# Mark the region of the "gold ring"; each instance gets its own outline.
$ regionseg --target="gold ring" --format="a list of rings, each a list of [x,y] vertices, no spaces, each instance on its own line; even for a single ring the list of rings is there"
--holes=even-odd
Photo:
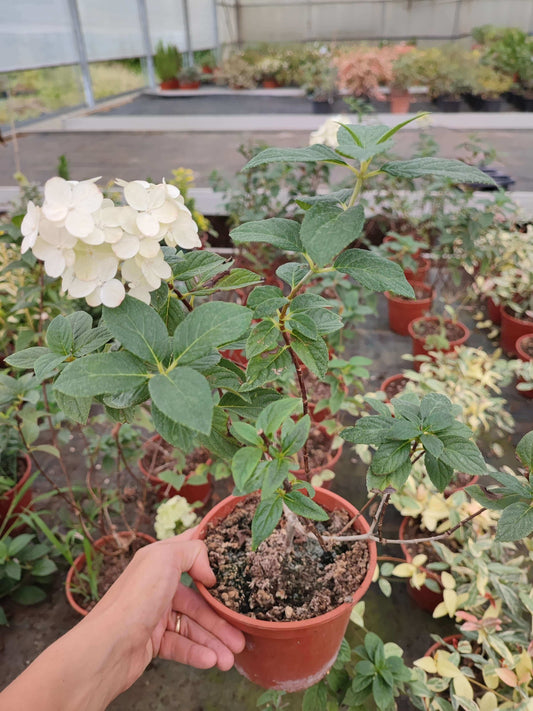
[[[179,613],[177,613],[176,620],[175,628],[175,632],[178,634],[180,634],[181,625],[182,615]]]

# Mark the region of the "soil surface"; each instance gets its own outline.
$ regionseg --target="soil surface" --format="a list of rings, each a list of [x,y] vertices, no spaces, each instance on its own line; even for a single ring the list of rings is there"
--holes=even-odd
[[[150,542],[140,538],[136,538],[123,550],[112,550],[108,545],[98,553],[97,553],[93,562],[98,569],[98,579],[97,586],[99,599],[105,594],[131,561],[135,553]],[[73,597],[79,606],[89,611],[96,605],[97,601],[93,600],[88,600],[88,595],[73,592]],[[78,586],[86,589],[87,585],[83,580],[78,580]],[[85,572],[85,568],[81,572]]]
[[[406,377],[402,377],[395,380],[390,383],[386,386],[385,391],[388,400],[391,400],[403,391],[410,379]]]
[[[528,316],[526,313],[519,314],[513,309],[508,306],[504,307],[506,313],[509,315],[522,321],[533,323],[533,317]]]
[[[181,469],[174,454],[175,451],[173,446],[163,440],[148,440],[145,446],[145,454],[142,460],[143,467],[153,476],[157,476],[161,472],[172,469],[186,476],[193,473],[199,465],[207,462],[209,458],[209,453],[207,449],[203,448],[197,448],[190,453],[186,455],[185,464]]]
[[[426,338],[427,336],[439,334],[442,329],[441,323],[437,320],[425,320],[419,322],[416,326],[416,333],[418,338]],[[444,323],[446,339],[451,343],[460,339],[464,336],[464,330],[458,323]]]
[[[328,399],[331,395],[331,389],[330,385],[321,381],[312,373],[309,370],[304,376],[304,380],[306,387],[308,399],[309,402],[316,403],[324,399]]]
[[[287,548],[285,522],[283,518],[274,532],[254,553],[251,549],[251,523],[259,500],[258,496],[252,495],[242,502],[223,521],[208,527],[206,539],[210,562],[217,578],[217,585],[210,589],[211,594],[232,610],[260,620],[279,621],[305,620],[325,613],[352,599],[353,595],[365,577],[369,561],[369,551],[366,543],[359,541],[344,544],[337,542],[325,542],[323,550],[315,539],[296,534],[292,550]],[[316,523],[316,528],[321,534],[339,532],[350,519],[346,511],[333,511],[328,521]]]
[[[331,447],[333,437],[326,432],[322,427],[315,427],[310,430],[308,441],[309,467],[312,470],[327,466],[333,454]],[[298,454],[300,468],[304,469],[303,455],[301,451]]]

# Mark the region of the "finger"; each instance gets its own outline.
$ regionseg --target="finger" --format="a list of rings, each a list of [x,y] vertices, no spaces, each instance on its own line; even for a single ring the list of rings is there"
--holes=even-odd
[[[233,666],[234,660],[234,656],[230,649],[220,640],[208,630],[205,629],[195,621],[183,614],[179,614],[179,633],[176,629],[176,623],[177,613],[173,612],[169,615],[170,627],[170,631],[175,635],[183,637],[194,643],[212,650],[216,654],[217,660],[216,664],[220,670],[225,671],[229,670]],[[173,642],[177,646],[177,640]]]
[[[197,622],[200,626],[209,631],[215,636],[234,653],[239,653],[244,649],[245,643],[245,637],[241,632],[224,620],[212,610],[197,592],[185,586],[180,584],[174,597],[172,605],[174,610]]]
[[[207,553],[207,549],[203,541],[197,540],[184,541],[178,537],[174,537],[164,541],[165,545],[169,548],[174,559],[176,567],[182,572],[188,572],[193,579],[201,582],[209,587],[213,586],[216,582],[216,578],[210,566]]]
[[[200,669],[208,669],[216,666],[218,660],[215,651],[192,641],[183,636],[167,630],[163,635],[158,655],[161,658],[179,662]]]

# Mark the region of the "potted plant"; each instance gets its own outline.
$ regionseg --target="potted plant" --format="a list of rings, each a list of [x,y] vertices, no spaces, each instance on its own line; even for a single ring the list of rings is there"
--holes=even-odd
[[[194,65],[182,68],[179,74],[179,88],[186,90],[194,90],[199,89],[200,85],[200,72],[198,68]]]
[[[511,77],[496,70],[489,66],[482,64],[477,64],[475,71],[469,101],[472,107],[477,110],[492,111],[500,111],[502,104],[502,95],[509,91],[513,87],[514,83]]]
[[[491,292],[494,298],[500,302],[501,323],[500,342],[502,348],[510,356],[516,355],[515,345],[518,338],[523,334],[533,333],[533,278],[531,270],[531,255],[525,255],[523,260],[519,264],[520,254],[519,252],[513,261],[514,263],[506,265],[499,275],[493,277],[488,283],[492,285]]]
[[[321,56],[317,61],[305,68],[303,78],[303,88],[309,100],[311,101],[313,113],[330,113],[337,95],[336,82],[337,73],[335,67],[330,64],[330,59],[326,56]]]
[[[395,232],[391,232],[386,236],[381,244],[374,248],[377,252],[401,265],[406,277],[409,282],[425,283],[431,266],[430,260],[422,256],[422,251],[426,246],[424,242],[411,234],[402,234]]]
[[[215,78],[217,82],[226,84],[233,89],[252,89],[256,87],[256,71],[254,66],[244,58],[242,54],[234,53],[225,58],[218,70],[215,71]]]
[[[393,63],[389,97],[391,113],[408,113],[411,101],[410,88],[419,84],[423,71],[421,64],[422,56],[416,48],[406,48],[407,50],[396,58]]]
[[[210,49],[195,51],[195,64],[201,67],[202,73],[208,75],[212,75],[217,65],[217,60],[214,51]]]
[[[441,316],[422,316],[411,321],[408,325],[408,331],[413,343],[413,357],[422,356],[434,351],[452,352],[459,346],[466,342],[470,335],[469,329],[456,318],[445,318]],[[420,368],[418,360],[416,367]]]
[[[343,549],[348,557],[361,559],[355,576],[333,576],[342,604],[326,611],[319,603],[310,619],[297,622],[304,630],[316,625],[338,633],[322,646],[323,656],[306,669],[304,655],[297,657],[298,677],[272,669],[278,655],[263,655],[263,683],[303,688],[326,673],[335,660],[355,597],[370,584],[379,522],[390,495],[385,491],[374,521],[367,525],[352,505],[293,476],[290,470],[300,451],[306,474],[310,470],[307,442],[311,425],[302,378],[302,363],[319,378],[327,376],[330,357],[324,336],[343,327],[327,299],[305,291],[306,285],[332,270],[355,280],[374,291],[387,290],[410,296],[413,292],[400,267],[363,249],[348,248],[364,229],[364,209],[358,203],[363,185],[374,171],[415,177],[437,171],[460,181],[488,177],[459,162],[440,159],[383,162],[373,171],[368,170],[373,158],[381,154],[381,145],[401,128],[341,126],[338,151],[318,145],[300,149],[267,149],[250,160],[246,170],[265,163],[333,161],[356,176],[350,196],[318,198],[308,205],[301,223],[279,217],[245,223],[231,232],[234,243],[267,242],[289,253],[288,260],[275,271],[287,289],[262,284],[257,275],[245,269],[231,270],[232,262],[210,252],[194,251],[201,245],[196,225],[174,185],[118,181],[126,204],[107,202],[93,180],[74,185],[56,177],[45,184],[43,207],[30,207],[31,215],[23,226],[23,250],[43,255],[47,271],[63,277],[63,287],[70,297],[85,298],[90,306],[102,305],[102,321],[95,334],[91,318],[82,311],[54,321],[54,333],[63,346],[46,373],[62,411],[84,423],[94,399],[104,405],[109,416],[120,421],[131,418],[141,405],[149,406],[154,429],[171,444],[187,452],[199,444],[230,463],[236,494],[212,510],[214,538],[232,522],[230,512],[242,504],[252,532],[242,531],[242,546],[256,557],[260,548],[283,543],[284,555],[307,541]],[[370,486],[381,490],[408,473],[410,453],[426,443],[431,422],[421,431],[402,433],[401,457],[390,460],[391,441],[386,435],[373,460]],[[437,430],[442,447],[435,453],[446,478],[451,477],[450,453],[459,451],[461,465],[467,471],[485,466],[480,454],[464,431],[447,418],[444,429],[455,427],[445,447],[441,416]],[[284,600],[279,621],[257,620],[276,635],[293,628],[294,605]],[[220,356],[220,349],[245,339],[248,362],[246,371]],[[43,353],[21,351],[8,358],[13,368],[41,368]],[[52,227],[61,233],[73,254],[66,264],[61,249],[50,252],[43,237]],[[300,398],[273,387],[282,371],[290,371],[299,384]],[[245,307],[216,297],[256,283]],[[421,422],[436,409],[428,402],[420,405]],[[346,162],[345,155],[357,155],[365,144],[365,158],[354,157],[355,165]],[[247,629],[254,621],[244,611],[237,614]],[[342,436],[352,442],[359,432],[357,425]],[[387,409],[386,432],[398,422]],[[438,402],[438,410],[452,411],[447,399]],[[94,246],[95,232],[105,240]],[[208,596],[218,608],[214,589]],[[339,581],[348,584],[342,592],[337,587]],[[243,654],[255,655],[250,645]]]
[[[272,56],[266,56],[260,60],[256,65],[257,77],[258,81],[262,84],[263,88],[276,88],[280,86],[279,78],[282,74],[284,68],[282,60],[278,57]]]
[[[412,284],[415,295],[413,299],[396,296],[388,292],[384,293],[387,299],[388,309],[389,326],[392,331],[401,335],[409,335],[408,325],[414,320],[422,317],[431,310],[432,305],[435,292],[433,288],[423,283],[417,283],[413,281]]]
[[[13,427],[9,426],[0,426],[0,523],[6,525],[20,513],[30,507],[32,499],[32,491],[30,487],[31,461],[28,455],[22,451],[24,446]],[[0,418],[6,413],[0,413]]]
[[[424,68],[423,84],[427,86],[430,98],[436,102],[440,110],[444,112],[456,112],[460,110],[462,94],[470,92],[472,84],[472,74],[475,64],[470,53],[460,49],[455,45],[450,44],[440,48],[431,48],[423,51],[424,55],[421,63]]]
[[[364,96],[370,99],[374,99],[383,101],[385,96],[381,88],[390,84],[393,78],[393,64],[396,58],[411,49],[407,47],[397,46],[374,47],[359,45],[339,52],[334,59],[334,63],[337,69],[337,80],[339,89],[345,91],[353,96]]]
[[[180,87],[178,76],[182,66],[182,56],[177,47],[172,44],[165,45],[161,40],[156,47],[156,52],[153,58],[155,68],[160,80],[160,88],[164,90],[172,90]]]
[[[524,334],[517,339],[515,347],[520,360],[515,364],[515,372],[518,378],[517,390],[526,397],[533,398],[533,333],[531,334]]]

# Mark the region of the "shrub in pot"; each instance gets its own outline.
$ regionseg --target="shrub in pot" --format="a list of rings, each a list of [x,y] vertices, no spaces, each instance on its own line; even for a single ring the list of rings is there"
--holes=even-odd
[[[59,316],[48,326],[64,346],[49,376],[61,409],[80,423],[86,421],[93,399],[103,404],[110,418],[129,420],[138,407],[149,401],[154,428],[165,440],[187,452],[200,444],[230,463],[238,495],[248,496],[259,490],[252,526],[251,553],[280,537],[293,547],[297,530],[304,539],[335,546],[358,543],[371,562],[377,520],[367,528],[359,517],[355,523],[358,533],[336,537],[326,533],[337,517],[327,513],[328,502],[308,484],[290,474],[291,465],[300,450],[306,474],[309,470],[306,444],[311,424],[302,379],[302,363],[320,379],[328,374],[329,352],[324,336],[342,328],[342,320],[325,297],[305,293],[305,286],[322,273],[339,272],[375,291],[388,290],[408,296],[413,293],[400,267],[365,250],[348,248],[364,229],[364,209],[357,202],[366,179],[377,171],[413,177],[436,172],[462,182],[472,179],[489,180],[482,173],[459,162],[440,159],[383,162],[374,172],[368,166],[399,128],[352,126],[339,128],[339,151],[320,146],[297,149],[268,149],[252,158],[246,170],[271,162],[333,162],[358,175],[349,194],[304,197],[299,201],[305,212],[302,223],[277,217],[243,224],[232,232],[233,243],[267,242],[290,253],[289,260],[275,271],[287,289],[269,285],[255,286],[245,306],[210,298],[261,282],[257,275],[246,269],[231,270],[232,263],[212,253],[199,251],[198,229],[174,185],[119,181],[126,205],[119,206],[105,200],[93,180],[75,185],[54,177],[45,186],[43,211],[31,204],[24,226],[23,252],[31,248],[45,257],[45,270],[63,276],[63,287],[71,297],[85,297],[90,306],[102,305],[102,323],[94,330],[90,316],[79,311],[70,319]],[[400,421],[387,410],[384,438],[374,457],[369,484],[381,490],[408,474],[411,453],[424,443],[429,429],[403,432],[400,459],[390,457],[389,427]],[[452,476],[454,466],[444,461],[451,451],[467,452],[466,471],[481,467],[481,455],[464,430],[434,452],[446,479]],[[290,679],[292,688],[301,688],[326,672],[342,642],[345,623],[338,626],[339,638],[329,646],[332,656],[312,672]],[[240,339],[246,341],[247,371],[220,357],[220,350]],[[11,366],[28,369],[50,355],[49,348],[20,352],[9,358]],[[70,249],[68,264],[61,250],[47,251],[41,232],[51,229],[59,230]],[[282,370],[290,370],[300,385],[300,399],[272,387]],[[422,422],[434,411],[430,400],[420,405]],[[358,591],[352,588],[342,594],[349,610]],[[352,442],[359,432],[357,425],[342,435]],[[350,527],[351,505],[346,502],[344,518]],[[384,491],[379,518],[390,495]],[[446,399],[438,401],[438,411],[448,408]],[[275,623],[283,635],[287,619]],[[345,155],[354,155],[355,167],[346,162]],[[363,582],[369,572],[368,564],[361,570]],[[280,612],[290,616],[286,602]]]
[[[413,353],[414,357],[426,355],[431,352],[439,351],[447,353],[452,352],[459,346],[466,342],[470,335],[470,331],[466,326],[456,319],[445,318],[437,316],[422,316],[411,321],[408,326],[408,331],[413,343]],[[419,369],[421,361],[417,361],[415,367]]]
[[[179,88],[192,90],[200,88],[200,77],[201,75],[199,69],[194,65],[183,68],[179,73]]]
[[[217,83],[227,84],[231,89],[252,89],[256,87],[256,71],[253,65],[244,58],[242,54],[234,53],[225,59],[217,70],[215,70],[215,78]]]
[[[165,45],[161,40],[156,47],[156,52],[153,58],[155,68],[161,82],[160,87],[167,90],[179,88],[179,80],[177,78],[182,66],[182,56],[177,47],[172,44]]]
[[[502,103],[502,95],[509,91],[514,85],[513,79],[509,76],[498,71],[487,65],[482,64],[478,64],[475,69],[471,91],[471,97],[469,100],[474,109],[488,111],[500,111]]]
[[[517,390],[526,397],[533,398],[533,333],[523,335],[517,339],[515,347],[521,362],[516,362],[515,371],[518,377],[518,381]]]
[[[391,113],[408,113],[412,97],[409,92],[409,89],[420,84],[423,73],[421,62],[423,55],[415,48],[408,48],[408,50],[396,58],[392,66],[392,78],[390,84],[390,92],[389,97]]]

